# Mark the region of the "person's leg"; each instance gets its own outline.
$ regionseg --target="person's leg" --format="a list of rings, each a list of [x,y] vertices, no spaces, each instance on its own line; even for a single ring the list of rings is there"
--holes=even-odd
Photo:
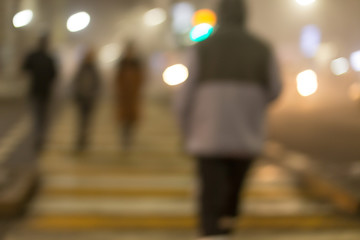
[[[45,142],[45,138],[48,122],[48,100],[44,99],[34,99],[33,102],[34,128],[35,147],[36,151],[40,152],[43,148],[44,142]]]
[[[197,161],[197,168],[199,179],[199,190],[198,203],[200,235],[205,239],[212,239],[208,237],[216,237],[227,233],[220,225],[220,220],[223,215],[224,207],[226,205],[227,187],[226,164],[220,158],[206,158],[200,157]]]
[[[235,228],[236,218],[239,214],[239,208],[241,208],[241,202],[240,200],[247,174],[252,164],[253,160],[249,158],[250,159],[228,159],[225,161],[227,165],[227,183],[228,189],[226,198],[227,198],[224,210],[224,214],[221,220],[221,227],[228,230],[230,232]]]

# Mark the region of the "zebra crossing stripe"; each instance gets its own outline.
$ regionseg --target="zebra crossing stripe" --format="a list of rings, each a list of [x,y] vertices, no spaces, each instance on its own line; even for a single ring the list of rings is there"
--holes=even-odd
[[[194,190],[190,189],[150,189],[146,188],[140,189],[113,189],[83,188],[76,187],[72,188],[52,188],[43,188],[43,195],[47,197],[57,198],[65,196],[70,196],[78,198],[81,197],[95,197],[99,196],[106,197],[148,197],[181,197],[183,198],[188,197],[192,197]],[[246,191],[244,195],[247,198],[262,198],[269,199],[290,198],[294,198],[302,196],[299,192],[289,189],[275,189],[270,191],[264,191],[254,190]]]
[[[166,216],[162,217],[144,216],[137,217],[129,216],[109,216],[63,215],[54,215],[50,216],[40,216],[28,220],[25,224],[25,229],[30,229],[40,231],[68,231],[99,230],[104,230],[157,229],[165,230],[174,229],[194,229],[196,226],[196,220],[195,216]],[[342,227],[348,229],[359,229],[360,224],[349,219],[343,218],[336,216],[319,216],[271,217],[243,216],[238,222],[237,228],[244,230],[259,230],[263,229],[280,230],[292,230],[296,229],[311,230],[329,229]]]

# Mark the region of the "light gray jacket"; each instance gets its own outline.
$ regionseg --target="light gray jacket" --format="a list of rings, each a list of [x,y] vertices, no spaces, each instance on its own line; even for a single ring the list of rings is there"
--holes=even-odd
[[[222,28],[215,36],[190,50],[190,77],[178,90],[175,100],[175,107],[179,123],[183,134],[185,147],[188,152],[197,156],[256,157],[262,150],[265,138],[265,125],[266,111],[269,103],[278,97],[281,91],[281,81],[275,59],[269,47],[244,31],[235,32],[230,28]]]

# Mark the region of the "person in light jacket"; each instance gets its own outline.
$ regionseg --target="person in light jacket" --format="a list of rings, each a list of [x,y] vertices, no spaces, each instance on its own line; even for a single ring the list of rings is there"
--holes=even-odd
[[[263,148],[265,136],[265,120],[266,110],[269,104],[278,97],[281,91],[281,83],[275,58],[268,44],[249,33],[245,26],[245,3],[240,0],[222,0],[219,7],[218,20],[218,28],[212,36],[189,50],[191,54],[190,73],[189,79],[181,86],[177,94],[175,103],[177,115],[184,139],[184,144],[187,151],[197,158],[197,172],[199,179],[199,221],[200,239],[227,239],[233,229],[235,220],[239,213],[239,199],[246,175],[253,162],[260,154]]]

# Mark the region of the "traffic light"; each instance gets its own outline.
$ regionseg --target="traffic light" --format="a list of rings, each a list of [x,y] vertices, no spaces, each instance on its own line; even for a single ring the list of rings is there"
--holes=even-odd
[[[217,21],[217,17],[215,12],[209,9],[201,9],[195,12],[192,20],[193,26],[195,26],[201,24],[206,23],[214,27],[216,25]]]
[[[217,17],[215,12],[209,9],[201,9],[197,11],[194,14],[192,21],[194,27],[193,28],[190,33],[190,39],[195,42],[199,42],[207,39],[212,34],[214,30],[214,26],[216,25],[217,21]]]

